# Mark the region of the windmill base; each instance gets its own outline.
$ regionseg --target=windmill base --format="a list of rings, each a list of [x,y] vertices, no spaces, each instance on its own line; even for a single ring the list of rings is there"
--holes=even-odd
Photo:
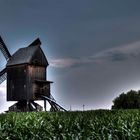
[[[9,111],[7,112],[24,112],[39,111],[43,111],[43,107],[33,101],[19,101],[13,105],[9,107]]]
[[[35,111],[40,112],[38,111],[43,111],[43,107],[40,105],[36,103],[32,100],[28,101],[24,100],[23,101],[19,101],[10,107],[9,106],[9,111],[7,112],[30,112]],[[41,96],[42,100],[44,100],[44,109],[46,112],[46,102],[48,102],[51,106],[50,111],[66,111],[63,107],[56,103],[56,102],[52,96],[50,98],[46,96],[42,95]]]

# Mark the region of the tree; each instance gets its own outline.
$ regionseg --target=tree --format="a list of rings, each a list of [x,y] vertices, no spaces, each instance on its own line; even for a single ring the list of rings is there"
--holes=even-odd
[[[112,109],[136,109],[140,108],[140,90],[138,91],[130,90],[132,91],[127,92],[126,94],[124,93],[121,94],[113,100],[113,104]]]

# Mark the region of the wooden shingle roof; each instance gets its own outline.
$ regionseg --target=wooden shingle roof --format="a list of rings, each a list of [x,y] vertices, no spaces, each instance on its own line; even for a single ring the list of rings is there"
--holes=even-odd
[[[37,60],[43,62],[40,64],[47,66],[48,64],[48,62],[41,48],[40,47],[41,43],[39,39],[36,39],[35,41],[31,43],[28,47],[22,48],[21,48],[14,53],[9,60],[8,59],[7,66],[9,66],[23,64],[33,64],[33,60],[34,61],[33,59],[40,59],[42,60]],[[33,58],[36,57],[38,58]]]

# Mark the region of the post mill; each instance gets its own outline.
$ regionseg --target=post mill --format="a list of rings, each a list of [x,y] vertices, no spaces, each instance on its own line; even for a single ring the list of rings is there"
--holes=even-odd
[[[17,103],[16,103],[10,107],[9,106],[9,111],[42,111],[43,107],[36,103],[35,101],[40,100],[44,100],[44,109],[46,112],[46,102],[49,102],[51,106],[51,111],[66,111],[65,109],[58,104],[57,104],[55,100],[51,94],[50,89],[51,81],[47,81],[47,74],[46,70],[49,64],[44,53],[43,52],[40,46],[41,46],[41,42],[39,38],[34,41],[28,46],[24,48],[21,48],[18,50],[12,55],[11,55],[2,38],[0,36],[0,49],[2,53],[7,61],[6,67],[0,72],[0,84],[3,82],[7,79],[7,101],[17,101]]]

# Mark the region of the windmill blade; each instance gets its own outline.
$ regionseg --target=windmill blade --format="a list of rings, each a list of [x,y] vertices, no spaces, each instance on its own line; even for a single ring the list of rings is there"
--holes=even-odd
[[[11,56],[11,55],[6,46],[3,40],[2,39],[0,35],[0,49],[7,61],[8,61]]]
[[[0,84],[5,81],[7,77],[6,68],[4,69],[0,72]]]

